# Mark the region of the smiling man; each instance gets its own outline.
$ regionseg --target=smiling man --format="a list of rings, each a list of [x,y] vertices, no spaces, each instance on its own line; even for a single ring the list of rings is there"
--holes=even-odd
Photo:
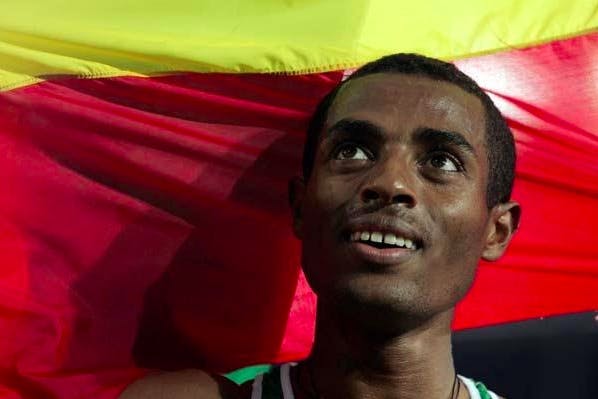
[[[495,260],[503,254],[517,226],[520,209],[510,198],[514,173],[515,153],[511,132],[488,96],[469,78],[450,64],[413,54],[399,54],[383,58],[360,68],[321,102],[310,124],[303,160],[303,177],[294,178],[289,185],[295,235],[302,241],[302,267],[318,299],[315,343],[310,358],[296,365],[284,365],[240,388],[196,370],[152,376],[133,384],[121,397],[170,398],[343,398],[435,398],[440,399],[497,397],[455,371],[451,350],[450,328],[455,305],[471,287],[479,259]]]

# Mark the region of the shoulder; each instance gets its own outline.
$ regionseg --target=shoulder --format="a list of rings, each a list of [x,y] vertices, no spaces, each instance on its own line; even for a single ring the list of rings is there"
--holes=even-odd
[[[223,377],[209,374],[200,370],[191,369],[172,372],[162,372],[150,374],[136,381],[127,387],[118,398],[121,399],[212,399],[246,399],[250,397],[250,391],[251,387],[246,385],[240,386],[229,380]]]

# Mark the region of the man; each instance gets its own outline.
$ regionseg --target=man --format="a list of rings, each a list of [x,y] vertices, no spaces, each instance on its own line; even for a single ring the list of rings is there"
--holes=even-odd
[[[473,281],[479,259],[495,260],[503,254],[518,224],[520,207],[510,200],[515,160],[513,138],[504,120],[487,95],[473,81],[450,64],[410,53],[385,57],[360,68],[321,102],[310,124],[303,160],[303,178],[292,178],[289,187],[295,235],[302,241],[302,265],[306,276],[318,299],[315,343],[309,358],[295,366],[285,365],[240,387],[196,370],[151,376],[130,386],[121,398],[345,398],[462,398],[489,397],[484,388],[456,375],[451,354],[450,327],[455,304],[465,295]]]

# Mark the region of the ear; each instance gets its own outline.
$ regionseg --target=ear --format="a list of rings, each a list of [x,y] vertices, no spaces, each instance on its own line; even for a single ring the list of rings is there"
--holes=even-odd
[[[491,209],[488,232],[486,238],[486,243],[482,255],[482,259],[489,261],[493,261],[498,259],[503,255],[519,225],[521,209],[518,203],[514,202],[500,203]]]
[[[288,195],[290,207],[292,212],[293,224],[293,230],[296,237],[301,240],[303,235],[302,229],[303,227],[302,214],[303,204],[306,188],[306,183],[303,178],[296,176],[289,181],[288,188]]]

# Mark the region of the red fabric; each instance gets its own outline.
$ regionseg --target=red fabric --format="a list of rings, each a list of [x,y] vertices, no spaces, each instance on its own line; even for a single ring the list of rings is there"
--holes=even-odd
[[[298,280],[298,244],[290,232],[286,196],[287,177],[298,172],[306,120],[318,99],[341,79],[342,72],[301,76],[215,75],[190,74],[158,78],[68,79],[48,82],[0,94],[0,228],[0,397],[114,398],[124,385],[142,373],[138,366],[182,367],[190,365],[223,371],[252,363],[282,361],[306,355],[313,333],[314,298],[302,278]],[[594,34],[548,45],[462,61],[457,64],[491,92],[515,131],[519,153],[518,176],[514,196],[523,206],[523,223],[507,256],[498,263],[481,265],[474,288],[458,309],[455,329],[598,308],[598,247],[594,244],[598,219],[598,167],[595,162],[598,149],[598,35]]]
[[[298,77],[213,75],[188,75],[148,79],[64,80],[20,89],[0,95],[0,177],[4,188],[0,194],[1,269],[0,316],[0,397],[21,397],[111,398],[141,372],[134,367],[132,349],[140,366],[173,366],[191,365],[222,369],[278,357],[298,274],[297,244],[290,234],[286,195],[287,177],[298,172],[305,123],[317,100],[340,80],[342,72]]]
[[[507,119],[515,135],[518,156],[517,175],[513,197],[521,203],[523,209],[521,226],[506,256],[498,262],[479,268],[476,284],[458,308],[454,325],[456,329],[571,312],[598,309],[598,229],[598,97],[598,34],[591,34],[542,46],[481,57],[457,62],[458,67],[474,78],[492,97]]]

